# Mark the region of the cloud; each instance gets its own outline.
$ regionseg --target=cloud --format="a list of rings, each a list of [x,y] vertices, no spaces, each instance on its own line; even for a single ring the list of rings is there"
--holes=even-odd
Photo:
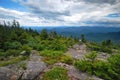
[[[100,3],[105,4],[114,4],[119,2],[119,0],[83,0],[84,1],[89,3],[93,3],[102,4]],[[77,0],[77,1],[81,1],[81,0]]]
[[[4,20],[9,21],[15,19],[19,21],[22,25],[26,25],[25,24],[27,25],[27,23],[32,22],[33,23],[37,21],[40,21],[38,18],[30,14],[31,13],[17,11],[15,10],[7,9],[0,7],[0,12],[1,10],[0,16],[0,20]],[[32,17],[31,18],[31,16],[32,16]]]
[[[0,7],[0,13],[1,11],[0,16],[0,21],[5,21],[3,20],[8,21],[13,21],[11,20],[15,19],[20,22],[21,25],[24,26],[36,26],[45,25],[43,26],[48,25],[54,25],[52,24],[56,25],[59,23],[53,20],[49,20],[49,21],[44,18],[45,17],[40,17],[36,16],[33,14],[26,12],[22,12],[14,10],[8,9],[7,9]]]
[[[3,13],[1,13],[0,14],[2,17],[0,18],[6,18],[8,17],[10,19],[14,18],[18,19],[21,23],[23,25],[38,25],[57,26],[57,25],[60,26],[64,25],[68,26],[72,25],[77,26],[82,26],[80,25],[89,26],[99,25],[106,26],[112,26],[116,25],[120,26],[120,19],[119,14],[120,16],[120,8],[119,10],[120,4],[120,0],[13,0],[13,1],[18,3],[27,8],[29,12],[23,12],[12,10],[4,9],[0,8],[0,11],[2,12],[3,10]],[[7,12],[10,12],[9,16],[8,14],[7,16]],[[116,14],[117,16],[113,18]]]

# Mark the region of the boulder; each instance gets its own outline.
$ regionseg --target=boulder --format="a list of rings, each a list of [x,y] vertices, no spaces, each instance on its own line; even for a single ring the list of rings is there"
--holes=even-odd
[[[35,80],[43,70],[47,67],[45,63],[41,60],[41,56],[39,56],[37,51],[32,51],[32,54],[30,56],[30,61],[28,61],[26,68],[27,66],[27,68],[24,73],[22,77],[22,79],[27,80]]]
[[[17,80],[18,79],[18,75],[13,71],[10,69],[4,67],[0,67],[0,80]]]

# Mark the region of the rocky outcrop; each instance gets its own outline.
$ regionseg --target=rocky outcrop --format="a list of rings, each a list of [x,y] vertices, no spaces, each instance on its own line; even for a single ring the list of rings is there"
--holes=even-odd
[[[45,63],[41,60],[42,58],[37,51],[33,50],[32,49],[31,54],[29,59],[31,60],[27,61],[24,61],[24,62],[26,65],[26,70],[22,69],[20,66],[21,63],[22,65],[23,61],[18,63],[9,65],[4,67],[0,67],[0,80],[36,80],[36,79],[43,70],[47,67]]]
[[[18,79],[18,75],[13,71],[10,69],[4,67],[0,67],[0,80],[17,80]]]
[[[89,75],[86,73],[80,71],[73,66],[72,65],[68,65],[64,63],[57,63],[53,65],[56,66],[60,66],[65,68],[69,71],[67,73],[69,77],[69,80],[104,80],[93,75]]]
[[[44,73],[45,73],[53,68],[57,66],[63,67],[63,68],[67,69],[67,73],[69,78],[69,80],[104,80],[100,78],[93,75],[90,75],[86,73],[82,72],[75,67],[76,66],[66,64],[64,63],[56,63],[52,65],[47,66],[42,60],[42,59],[41,55],[40,57],[38,51],[32,50],[30,56],[29,60],[28,61],[24,61],[25,64],[26,62],[26,70],[21,69],[19,66],[19,65],[24,62],[18,62],[20,63],[10,65],[5,67],[0,67],[0,80],[40,80],[40,79],[42,80]],[[86,46],[84,45],[79,45],[75,46],[80,48],[78,49],[76,49],[72,48],[68,50],[69,54],[71,54],[73,58],[78,59],[82,59],[86,53],[85,50],[86,50]],[[101,59],[101,56],[105,56],[106,59],[106,54],[102,53],[101,53],[98,58],[100,57]]]
[[[80,45],[76,44],[72,47],[74,48],[69,48],[69,49],[67,53],[69,53],[73,58],[78,59],[82,59],[86,53],[86,45],[84,44]]]
[[[42,60],[41,62],[41,57],[39,56],[37,51],[32,51],[32,52],[30,56],[30,62],[29,60],[26,67],[28,68],[24,71],[23,77],[22,75],[22,79],[27,80],[35,80],[39,75],[46,67],[46,65]]]
[[[98,57],[97,55],[97,59],[102,60],[107,60],[110,56],[110,54],[102,52],[99,52]]]
[[[87,73],[82,72],[72,65],[70,65],[63,63],[55,63],[54,65],[47,67],[39,77],[40,77],[40,80],[42,80],[44,73],[45,73],[55,67],[60,66],[58,67],[62,67],[66,69],[67,69],[67,74],[69,78],[69,80],[104,80],[96,76],[87,74]]]

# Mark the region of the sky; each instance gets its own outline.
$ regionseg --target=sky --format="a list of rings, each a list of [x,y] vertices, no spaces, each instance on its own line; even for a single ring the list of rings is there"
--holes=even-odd
[[[120,0],[0,0],[0,22],[7,21],[13,21],[14,19],[18,21],[21,25],[22,26],[97,26],[116,27],[120,27]]]

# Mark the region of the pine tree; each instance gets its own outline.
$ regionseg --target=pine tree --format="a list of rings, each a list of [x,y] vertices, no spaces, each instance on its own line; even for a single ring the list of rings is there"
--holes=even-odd
[[[82,34],[81,37],[81,41],[84,43],[86,43],[86,40],[84,34]]]

